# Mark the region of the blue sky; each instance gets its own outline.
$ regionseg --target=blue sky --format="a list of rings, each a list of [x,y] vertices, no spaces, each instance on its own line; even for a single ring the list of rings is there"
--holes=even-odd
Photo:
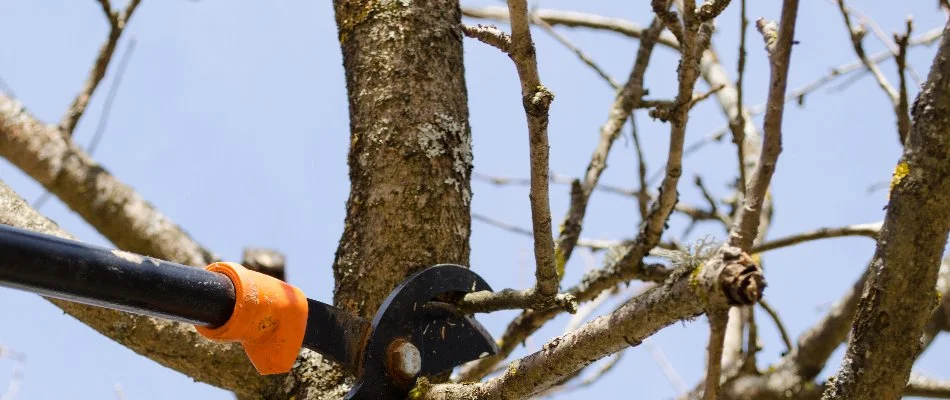
[[[316,299],[329,301],[333,285],[330,267],[342,228],[348,183],[345,159],[348,145],[348,119],[344,77],[330,1],[144,1],[129,24],[118,53],[134,38],[136,45],[95,159],[225,259],[238,260],[244,245],[276,248],[288,255],[288,279]],[[819,90],[786,111],[783,152],[773,181],[776,212],[770,238],[816,228],[882,220],[885,191],[867,192],[867,187],[887,180],[900,152],[890,102],[867,74],[841,91]],[[128,399],[202,398],[229,399],[232,395],[152,363],[90,330],[37,296],[0,287],[0,343],[27,355],[19,399],[76,398],[109,399],[119,384]],[[0,57],[0,76],[29,110],[45,122],[57,122],[81,86],[109,29],[95,1],[5,0],[0,2],[0,37],[6,38]],[[527,138],[516,72],[507,56],[468,38],[464,44],[476,173],[524,178],[528,174]],[[856,238],[823,241],[767,253],[764,260],[769,286],[764,296],[779,310],[794,337],[805,329],[857,278],[874,251],[873,241]],[[613,98],[612,90],[569,52],[538,29],[535,33],[542,82],[556,93],[550,122],[551,166],[556,173],[577,176],[584,171]],[[707,330],[704,318],[670,327],[631,351],[599,385],[563,397],[629,397],[631,387],[644,399],[672,398],[677,393],[651,355],[650,348],[661,349],[688,387],[702,377]],[[800,86],[855,58],[836,6],[828,1],[808,0],[801,3],[789,88]],[[495,287],[526,287],[534,281],[531,239],[477,222],[473,223],[471,264]],[[733,148],[725,140],[686,158],[680,190],[682,202],[702,204],[691,177],[699,173],[715,196],[727,197],[736,166]],[[593,195],[582,236],[603,239],[634,235],[639,219],[634,200],[606,193]],[[609,33],[561,29],[621,82],[629,73],[638,43]],[[531,226],[526,188],[474,183],[473,211],[522,226]],[[934,1],[892,2],[852,1],[848,4],[868,14],[888,33],[903,29],[905,15],[914,14],[918,33],[943,25]],[[545,8],[570,9],[626,18],[646,26],[650,20],[647,2],[546,0],[532,3]],[[768,84],[768,68],[760,36],[750,28],[746,83],[748,104],[763,102]],[[669,98],[674,94],[677,53],[658,47],[645,81],[652,98]],[[627,128],[612,153],[603,182],[626,187],[636,186],[636,159]],[[639,112],[637,118],[650,172],[662,167],[669,128]],[[721,16],[714,43],[727,69],[735,76],[738,1]],[[697,106],[688,125],[687,144],[701,139],[726,123],[713,99]],[[41,211],[83,240],[105,246],[108,242],[55,199]],[[30,201],[41,195],[43,189],[5,161],[0,161],[0,177]],[[940,337],[917,366],[934,377],[950,378],[950,372],[937,361],[950,351],[950,339]],[[105,90],[99,90],[74,135],[79,143],[89,143],[102,113]],[[760,354],[760,366],[777,359],[783,349],[774,326],[762,316],[759,330],[766,347]],[[778,19],[780,0],[749,1],[749,17]],[[532,351],[561,331],[569,319],[562,316],[528,342],[522,353]],[[588,265],[598,265],[598,258],[580,251],[572,259],[565,282],[574,283]],[[557,224],[566,211],[568,188],[556,185],[552,190],[552,212]],[[912,49],[909,60],[923,76],[929,68],[934,47]],[[514,314],[505,312],[479,318],[497,336]],[[718,225],[698,225],[689,238],[724,235]],[[13,372],[13,361],[0,358],[0,388],[5,387]],[[674,216],[669,234],[679,238],[688,221]],[[884,48],[871,34],[864,42],[871,53]],[[893,61],[882,67],[896,85]],[[105,77],[103,89],[114,79],[114,67]],[[466,5],[501,5],[492,0]]]

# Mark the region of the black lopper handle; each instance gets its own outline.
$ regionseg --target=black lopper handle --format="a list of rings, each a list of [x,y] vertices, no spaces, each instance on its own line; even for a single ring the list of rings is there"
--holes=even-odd
[[[235,306],[235,291],[232,282],[226,275],[126,252],[104,248],[33,232],[0,224],[0,285],[20,289],[50,297],[178,321],[200,326],[217,327],[227,322]]]

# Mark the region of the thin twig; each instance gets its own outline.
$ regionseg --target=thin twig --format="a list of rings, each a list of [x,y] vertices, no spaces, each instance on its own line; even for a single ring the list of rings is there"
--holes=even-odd
[[[505,222],[498,219],[492,218],[483,214],[472,212],[472,218],[473,220],[485,223],[494,227],[529,237],[533,237],[533,232],[529,229]],[[615,246],[623,244],[625,240],[594,239],[579,238],[576,244],[577,247],[586,248],[592,251],[599,251],[608,249]]]
[[[634,65],[626,83],[616,97],[609,113],[607,121],[601,126],[599,139],[588,164],[582,181],[572,186],[570,204],[558,236],[556,250],[556,261],[561,269],[570,258],[580,235],[589,200],[593,192],[599,185],[600,178],[607,165],[607,159],[610,151],[619,136],[624,123],[630,116],[635,106],[639,103],[644,92],[643,81],[657,39],[662,31],[662,24],[656,17],[641,39]]]
[[[689,104],[690,109],[691,108],[715,94],[725,88],[725,85],[719,85],[705,92],[694,95]]]
[[[759,344],[758,326],[756,322],[754,310],[752,306],[742,307],[742,312],[741,314],[744,318],[743,322],[747,329],[747,342],[743,360],[741,366],[742,370],[749,373],[755,373],[757,370],[757,354],[760,349]]]
[[[648,341],[644,344],[650,349],[651,355],[655,362],[660,366],[661,370],[673,387],[674,391],[678,394],[686,392],[687,388],[684,381],[680,375],[672,365],[661,348]]]
[[[646,28],[625,19],[609,17],[572,11],[550,10],[532,10],[533,15],[553,26],[582,27],[610,31],[634,38],[641,38],[644,34]],[[509,17],[507,9],[503,7],[493,7],[475,8],[462,6],[462,14],[467,17],[503,21],[508,21]],[[656,39],[657,43],[673,48],[678,48],[679,44],[676,38],[671,33],[663,33]]]
[[[131,0],[124,10],[118,13],[112,10],[108,0],[98,0],[110,24],[110,32],[107,40],[100,50],[95,63],[82,89],[67,110],[59,125],[64,134],[68,136],[72,135],[78,122],[84,113],[94,92],[105,75],[107,69],[117,44],[129,20],[142,0]]]
[[[843,0],[837,0],[838,5],[851,39],[853,49],[866,68],[871,72],[884,92],[890,99],[893,105],[898,104],[898,93],[890,84],[878,66],[870,61],[867,56],[862,44],[863,38],[866,32],[863,26],[855,27],[852,23],[848,9]]]
[[[708,189],[704,184],[701,176],[697,175],[694,178],[694,182],[697,187],[706,201],[710,208],[709,211],[710,214],[719,216],[720,214],[723,219],[721,220],[727,227],[731,225],[731,222],[726,215],[721,215],[718,208],[716,201],[710,193]]]
[[[735,224],[730,233],[729,244],[744,250],[749,249],[757,236],[762,208],[781,148],[782,138],[782,121],[784,110],[784,100],[798,7],[798,0],[784,0],[781,17],[779,25],[759,18],[757,25],[765,40],[771,67],[771,81],[769,86],[768,103],[764,126],[764,139],[759,161],[752,175],[744,197],[742,209],[738,213]]]
[[[462,24],[461,29],[465,35],[497,48],[508,55],[511,45],[511,40],[510,36],[493,25],[484,25],[480,24],[473,26]]]
[[[905,75],[908,66],[906,59],[909,40],[913,27],[913,20],[909,16],[906,21],[906,29],[903,35],[894,34],[894,38],[897,44],[898,50],[895,58],[898,70],[899,82],[899,101],[896,107],[898,122],[899,141],[903,145],[910,133],[911,128],[911,124],[908,89]]]
[[[733,134],[733,142],[736,146],[737,152],[739,178],[738,187],[739,193],[745,193],[747,176],[743,143],[744,137],[745,116],[740,111],[730,123],[729,121],[729,126]],[[746,35],[748,23],[746,8],[746,0],[741,0],[740,21],[740,41],[738,53],[737,80],[736,82],[737,104],[744,105],[743,92],[743,83],[747,52],[746,47]]]
[[[759,299],[758,305],[768,314],[775,324],[786,347],[786,352],[791,352],[792,348],[792,342],[785,326],[776,310],[764,299]]]
[[[832,68],[824,75],[804,85],[789,92],[785,99],[785,103],[795,102],[803,105],[805,96],[812,93],[841,77],[848,76],[855,71],[866,70],[861,60],[856,60]],[[709,144],[720,142],[732,128],[728,125],[721,127],[705,137],[687,146],[684,152],[684,156],[691,155]],[[909,40],[908,47],[929,46],[941,38],[942,28],[935,28],[917,37]],[[888,51],[882,51],[869,57],[870,61],[875,64],[883,62],[894,56]],[[748,108],[749,114],[753,116],[763,114],[766,110],[766,104],[762,103]],[[662,167],[649,175],[648,182],[653,183],[664,173]]]
[[[847,7],[847,11],[859,18],[861,24],[866,24],[871,27],[871,30],[878,39],[887,49],[890,54],[896,57],[899,51],[898,46],[895,40],[888,36],[878,23],[862,12],[850,6]],[[908,66],[908,71],[918,85],[922,82],[920,77],[912,66]],[[825,0],[835,5],[836,0]]]
[[[488,175],[474,171],[472,179],[489,183],[498,186],[529,186],[530,180],[526,178],[507,177],[494,175]],[[602,183],[598,183],[594,188],[594,190],[615,194],[626,197],[637,197],[638,191],[631,189]],[[577,178],[552,172],[549,174],[549,181],[554,184],[571,185]]]
[[[831,238],[854,236],[861,236],[876,239],[880,232],[882,222],[877,222],[873,223],[861,224],[840,227],[833,227],[821,228],[792,235],[772,240],[755,246],[751,249],[751,253],[761,253],[810,241]]]
[[[637,199],[640,216],[643,220],[648,214],[648,207],[650,199],[648,192],[648,187],[646,179],[647,166],[639,136],[635,115],[633,112],[630,116],[631,133],[637,158],[638,168],[638,174],[639,188],[635,195]]]
[[[615,90],[619,90],[622,86],[613,77],[602,68],[588,55],[565,36],[556,31],[553,27],[531,11],[530,16],[532,23],[540,27],[565,47],[574,53],[581,61],[592,69],[606,82]]]
[[[912,396],[947,399],[950,398],[950,380],[939,380],[930,378],[914,373],[912,373],[903,394],[906,396]]]
[[[604,362],[592,373],[585,377],[579,382],[573,384],[569,384],[570,380],[580,377],[582,370],[577,371],[577,373],[563,380],[563,382],[546,390],[539,394],[531,398],[543,398],[558,395],[562,395],[582,389],[592,385],[618,365],[624,353],[625,352],[619,352],[612,355]]]
[[[112,106],[131,56],[135,49],[136,41],[134,37],[129,40],[125,51],[121,57],[108,93],[103,105],[103,110],[99,118],[96,129],[92,138],[86,148],[89,155],[93,156],[104,134],[109,118]],[[30,204],[34,209],[39,210],[50,200],[52,194],[48,190]]]

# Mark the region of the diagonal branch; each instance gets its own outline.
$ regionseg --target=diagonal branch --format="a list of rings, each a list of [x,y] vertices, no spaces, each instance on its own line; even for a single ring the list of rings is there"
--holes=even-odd
[[[531,18],[531,23],[540,27],[565,47],[574,53],[577,58],[592,69],[606,82],[610,85],[612,89],[617,90],[621,88],[620,84],[608,73],[601,67],[587,54],[572,42],[564,35],[558,32],[549,24],[542,19],[538,17],[532,12],[530,16]]]
[[[129,40],[125,51],[120,58],[118,65],[110,86],[93,136],[86,147],[86,150],[90,156],[94,155],[97,148],[102,138],[106,131],[105,127],[107,126],[113,103],[120,87],[123,76],[136,46],[136,41],[134,37]],[[44,191],[43,194],[31,203],[32,207],[39,211],[43,206],[52,196],[49,191]]]
[[[870,61],[863,47],[862,41],[866,31],[863,26],[855,27],[851,20],[850,14],[843,0],[837,0],[838,5],[846,26],[848,30],[854,51],[864,65],[874,76],[877,82],[881,88],[889,98],[894,105],[898,104],[898,93],[890,84],[878,66]]]
[[[645,339],[670,324],[702,314],[705,309],[723,309],[731,305],[754,303],[761,295],[764,283],[761,269],[744,262],[740,252],[734,248],[720,252],[700,267],[686,267],[664,285],[658,286],[633,299],[610,314],[597,318],[574,331],[553,339],[543,346],[542,350],[514,362],[499,376],[482,383],[429,385],[426,381],[416,387],[419,398],[432,400],[469,398],[490,399],[526,398],[555,384],[563,378],[601,358],[639,344]]]
[[[887,211],[870,272],[869,281],[864,290],[851,334],[851,339],[843,362],[824,398],[869,398],[892,399],[900,397],[919,351],[921,335],[937,302],[936,285],[940,263],[950,229],[950,164],[946,161],[950,150],[950,121],[946,117],[950,112],[950,75],[945,73],[950,67],[950,24],[946,24],[944,35],[927,80],[912,110],[913,126],[902,157],[894,172]]]
[[[191,325],[129,314],[113,310],[53,299],[48,299],[55,305],[99,332],[142,355],[202,382],[242,393],[255,393],[272,384],[273,380],[259,375],[250,364],[240,346],[213,343],[200,336]],[[0,223],[69,239],[75,238],[38,213],[0,180]]]
[[[104,77],[118,42],[129,20],[142,0],[131,0],[124,10],[120,12],[113,11],[108,0],[98,0],[110,24],[110,31],[107,39],[100,50],[94,65],[80,92],[68,108],[59,125],[65,135],[71,136],[78,122],[84,113],[94,92]]]
[[[64,202],[120,249],[193,266],[203,266],[213,261],[215,257],[142,197],[132,188],[114,177],[54,126],[44,124],[36,119],[17,102],[0,94],[0,154],[33,178]]]
[[[793,346],[787,330],[778,313],[765,299],[760,299],[758,304],[771,318],[780,334],[782,340],[786,347],[786,354],[792,350]]]

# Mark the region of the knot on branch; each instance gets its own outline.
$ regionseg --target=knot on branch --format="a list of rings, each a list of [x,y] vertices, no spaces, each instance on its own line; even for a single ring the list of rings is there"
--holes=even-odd
[[[523,98],[523,105],[526,112],[530,115],[536,117],[545,117],[554,98],[554,94],[543,85],[537,85],[533,93],[526,94]]]
[[[734,247],[726,246],[723,251],[723,259],[724,265],[721,273],[719,282],[729,304],[733,306],[740,305],[753,305],[761,298],[766,284],[761,267],[757,265],[750,255]]]

